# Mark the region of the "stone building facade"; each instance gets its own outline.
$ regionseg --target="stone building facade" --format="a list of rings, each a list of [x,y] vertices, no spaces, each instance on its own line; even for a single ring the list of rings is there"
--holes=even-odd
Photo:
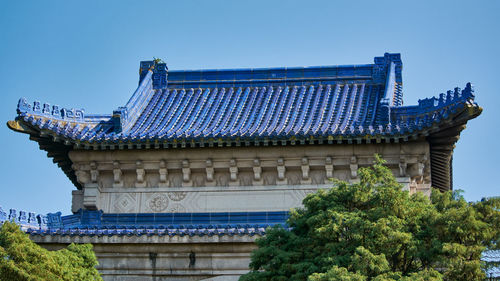
[[[267,226],[285,223],[289,208],[300,207],[302,199],[309,193],[332,186],[331,178],[356,182],[358,168],[372,164],[376,153],[383,157],[405,190],[429,193],[431,187],[443,190],[452,189],[452,156],[454,146],[467,121],[479,115],[482,109],[474,102],[474,91],[471,85],[419,101],[418,105],[403,106],[402,62],[399,54],[385,54],[372,64],[360,65],[287,68],[169,71],[165,63],[157,61],[141,61],[139,85],[127,104],[108,114],[86,114],[83,109],[70,109],[38,102],[19,101],[16,119],[8,122],[9,128],[29,135],[58,164],[75,186],[73,192],[72,215],[48,214],[35,220],[0,211],[0,219],[15,218],[23,224],[35,242],[54,250],[72,242],[94,244],[100,270],[105,280],[234,280],[247,271],[254,240],[264,234]]]

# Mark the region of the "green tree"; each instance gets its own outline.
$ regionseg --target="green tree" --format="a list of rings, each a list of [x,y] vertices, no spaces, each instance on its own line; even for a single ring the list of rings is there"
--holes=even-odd
[[[452,280],[482,280],[485,276],[483,269],[485,265],[480,260],[482,251],[497,247],[500,236],[500,202],[497,198],[469,204],[459,194],[450,192],[433,192],[430,199],[420,193],[409,195],[395,179],[378,155],[373,167],[359,169],[360,182],[352,184],[337,180],[333,188],[308,195],[303,202],[304,207],[292,211],[288,221],[289,231],[280,226],[268,228],[266,236],[257,240],[258,249],[252,253],[249,273],[242,276],[239,280],[309,280],[313,281],[328,280],[374,281],[391,280],[411,281]]]
[[[31,280],[98,280],[102,280],[95,266],[98,264],[92,248],[92,244],[70,244],[67,248],[56,251],[49,251],[39,246],[30,240],[27,234],[23,233],[15,223],[5,222],[0,228],[0,280],[14,280],[18,281]]]

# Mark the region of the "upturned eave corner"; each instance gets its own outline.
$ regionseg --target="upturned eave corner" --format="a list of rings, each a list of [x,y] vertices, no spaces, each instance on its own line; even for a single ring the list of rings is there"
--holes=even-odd
[[[27,134],[31,134],[35,133],[35,131],[29,127],[23,122],[17,119],[13,120],[9,120],[6,124],[8,128],[16,132]]]
[[[430,147],[430,154],[432,186],[437,189],[443,191],[453,190],[453,166],[452,162],[454,149],[460,137],[461,132],[465,129],[468,121],[477,117],[482,113],[483,108],[478,105],[474,100],[474,91],[471,84],[467,82],[466,91],[470,92],[470,96],[466,98],[460,111],[451,117],[435,132],[429,135],[427,139],[428,139]]]

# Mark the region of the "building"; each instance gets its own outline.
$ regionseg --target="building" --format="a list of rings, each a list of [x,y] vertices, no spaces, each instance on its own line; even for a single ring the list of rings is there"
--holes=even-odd
[[[382,57],[376,57],[373,64],[359,65],[286,68],[170,71],[162,61],[145,61],[140,64],[139,86],[126,105],[106,114],[86,114],[83,109],[70,109],[38,102],[19,101],[16,119],[7,123],[12,130],[28,134],[58,164],[74,185],[72,208],[73,215],[50,214],[42,216],[0,212],[0,219],[14,218],[24,225],[34,241],[50,249],[60,248],[71,242],[93,242],[100,264],[99,269],[105,280],[135,280],[140,279],[167,280],[232,280],[246,272],[254,240],[265,233],[266,226],[285,223],[288,209],[299,206],[306,194],[331,186],[330,177],[356,182],[358,168],[372,164],[376,153],[382,156],[405,189],[428,193],[431,187],[443,190],[452,189],[452,158],[454,146],[469,119],[476,118],[482,110],[474,101],[474,91],[470,83],[463,89],[457,88],[439,96],[420,100],[418,105],[403,106],[402,62],[399,54],[386,54]]]

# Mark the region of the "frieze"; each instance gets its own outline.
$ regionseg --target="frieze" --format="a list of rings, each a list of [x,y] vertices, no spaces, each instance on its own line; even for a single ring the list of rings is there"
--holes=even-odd
[[[356,155],[346,159],[339,159],[334,166],[332,158],[310,160],[306,158],[286,160],[279,158],[274,167],[270,166],[270,161],[266,162],[265,168],[258,166],[249,161],[241,165],[237,164],[228,165],[225,169],[219,165],[217,169],[213,167],[201,168],[196,162],[194,170],[189,166],[173,167],[164,162],[157,163],[137,161],[132,163],[114,161],[107,163],[93,161],[87,164],[81,164],[77,163],[73,165],[78,182],[84,186],[97,184],[101,188],[143,188],[176,187],[232,186],[293,185],[305,185],[313,183],[320,184],[330,178],[336,177],[344,180],[342,176],[346,171],[349,175],[346,179],[356,179],[358,176],[357,172],[358,168],[367,165],[370,161],[362,157],[360,161]],[[394,160],[389,165],[396,176],[405,177],[419,178],[418,182],[423,182],[428,171],[428,162],[427,157],[415,157],[407,159],[403,157]]]

